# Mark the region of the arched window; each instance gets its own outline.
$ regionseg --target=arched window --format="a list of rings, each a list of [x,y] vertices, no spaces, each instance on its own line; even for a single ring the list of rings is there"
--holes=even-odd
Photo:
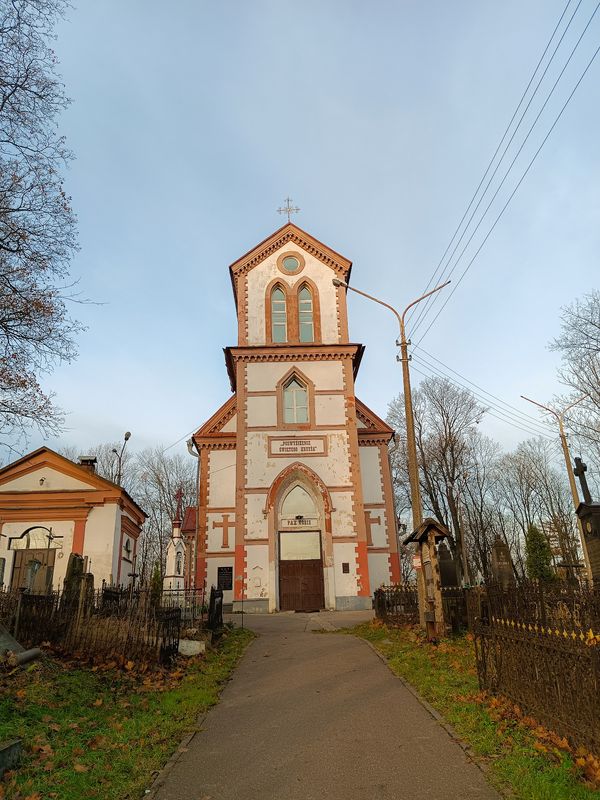
[[[294,423],[306,423],[309,421],[308,412],[308,392],[307,387],[300,382],[296,377],[292,377],[288,383],[283,387],[283,420],[285,424]]]
[[[177,553],[176,556],[176,566],[175,570],[177,575],[181,575],[182,573],[183,562],[182,555],[181,553]]]
[[[300,289],[298,297],[299,323],[299,342],[313,342],[315,338],[314,331],[313,299],[311,290],[305,283]]]
[[[287,342],[287,325],[286,298],[284,292],[280,286],[276,286],[272,291],[271,296],[271,335],[273,343],[282,343]]]

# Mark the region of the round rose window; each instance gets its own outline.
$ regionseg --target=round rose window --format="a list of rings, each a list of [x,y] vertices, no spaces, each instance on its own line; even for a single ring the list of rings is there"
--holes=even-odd
[[[298,259],[294,256],[287,256],[283,259],[282,264],[283,268],[288,272],[292,273],[298,270],[300,263]]]

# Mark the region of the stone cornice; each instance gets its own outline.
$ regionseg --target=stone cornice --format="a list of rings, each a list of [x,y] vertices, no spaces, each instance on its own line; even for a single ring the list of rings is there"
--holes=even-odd
[[[350,343],[352,344],[339,344],[291,345],[246,346],[230,347],[224,349],[226,363],[231,385],[232,391],[236,392],[235,364],[239,362],[289,362],[314,361],[334,361],[349,358],[353,363],[353,375],[356,376],[364,351],[364,345]]]

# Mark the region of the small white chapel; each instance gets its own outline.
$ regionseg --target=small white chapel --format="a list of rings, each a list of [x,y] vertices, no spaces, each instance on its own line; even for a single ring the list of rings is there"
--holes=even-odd
[[[237,344],[224,349],[232,395],[193,436],[199,468],[197,508],[186,511],[187,527],[178,519],[166,569],[171,582],[186,575],[186,585],[223,588],[225,603],[251,612],[272,612],[277,610],[370,609],[373,591],[382,584],[399,581],[397,533],[388,449],[394,431],[355,396],[355,382],[365,347],[349,340],[346,287],[333,285],[334,278],[348,283],[352,262],[289,221],[229,267],[237,313]]]

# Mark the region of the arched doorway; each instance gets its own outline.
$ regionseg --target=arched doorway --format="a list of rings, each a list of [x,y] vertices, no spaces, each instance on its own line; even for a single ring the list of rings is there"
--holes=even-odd
[[[289,610],[311,612],[325,608],[324,593],[323,550],[322,544],[323,516],[322,503],[307,481],[299,477],[287,484],[281,493],[277,513],[278,558],[279,576],[279,607],[281,611]]]
[[[56,540],[64,537],[54,535],[51,528],[40,525],[30,527],[18,536],[10,537],[9,542],[9,549],[14,551],[14,555],[11,584],[12,589],[25,589],[32,593],[46,593],[51,591],[53,579],[56,553],[62,551],[62,545]]]

